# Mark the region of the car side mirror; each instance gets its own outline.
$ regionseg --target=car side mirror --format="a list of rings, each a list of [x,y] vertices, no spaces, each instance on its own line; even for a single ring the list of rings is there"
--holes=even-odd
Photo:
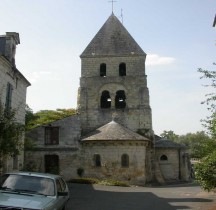
[[[58,196],[68,196],[68,192],[58,192],[58,194],[57,192]]]

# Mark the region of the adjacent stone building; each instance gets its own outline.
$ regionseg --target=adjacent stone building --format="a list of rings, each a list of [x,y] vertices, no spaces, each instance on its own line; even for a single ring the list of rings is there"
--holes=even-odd
[[[175,147],[161,147],[155,141],[155,137],[152,127],[152,118],[151,109],[149,101],[149,91],[147,85],[147,76],[145,70],[146,53],[140,47],[114,14],[111,15],[86,48],[81,55],[81,72],[80,85],[78,93],[78,98],[77,115],[36,128],[29,132],[28,135],[36,144],[34,151],[30,151],[26,153],[26,164],[30,164],[35,165],[36,169],[40,171],[52,172],[52,168],[57,167],[57,171],[61,173],[66,179],[75,178],[80,174],[76,172],[83,170],[83,176],[87,177],[108,178],[127,181],[134,184],[142,184],[157,180],[161,182],[168,180],[188,180],[188,174],[187,167],[183,167],[183,157],[186,151],[183,147],[179,146],[181,151]],[[166,165],[161,160],[166,157],[167,159]],[[185,170],[183,173],[179,171]]]
[[[17,110],[16,115],[16,121],[22,124],[25,124],[25,115],[26,97],[27,87],[31,85],[28,81],[16,67],[15,59],[16,47],[20,42],[19,34],[14,32],[7,32],[6,35],[1,35],[0,38],[0,95],[1,103],[5,106],[6,110],[10,110],[12,108]],[[19,156],[12,158],[8,157],[4,162],[3,169],[4,172],[13,170],[17,170],[22,169],[23,165],[23,152]]]

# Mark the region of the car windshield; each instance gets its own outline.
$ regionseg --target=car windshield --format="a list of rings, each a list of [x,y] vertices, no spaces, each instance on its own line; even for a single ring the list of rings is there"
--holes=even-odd
[[[34,176],[23,175],[13,174],[6,174],[0,177],[0,189],[11,190],[21,192],[27,192],[31,193],[47,195],[47,196],[51,196],[55,195],[55,187],[54,182],[51,178],[47,178]]]

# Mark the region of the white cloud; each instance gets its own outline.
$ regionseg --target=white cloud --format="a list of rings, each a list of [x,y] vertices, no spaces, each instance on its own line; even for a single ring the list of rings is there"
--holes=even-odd
[[[146,64],[147,66],[156,65],[166,65],[174,63],[174,62],[176,59],[172,57],[163,57],[156,54],[149,54],[148,56],[147,54]]]

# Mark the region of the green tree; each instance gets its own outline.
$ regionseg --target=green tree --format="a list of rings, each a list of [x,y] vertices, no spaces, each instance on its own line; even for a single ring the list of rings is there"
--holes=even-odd
[[[216,152],[214,149],[214,151],[202,159],[202,162],[197,164],[195,167],[196,173],[195,173],[196,178],[203,188],[204,189],[208,191],[214,190],[216,187]]]
[[[204,69],[199,68],[198,71],[203,75],[199,78],[203,79],[207,79],[209,81],[210,79],[210,84],[205,84],[204,86],[210,89],[211,92],[205,95],[206,99],[201,103],[207,105],[207,108],[210,112],[210,116],[208,116],[204,121],[203,119],[204,125],[208,130],[210,133],[210,135],[216,139],[216,90],[215,92],[216,84],[216,71],[202,70]]]
[[[29,130],[31,127],[33,122],[38,118],[40,118],[34,114],[32,109],[26,104],[25,111],[26,112],[25,115],[25,126],[26,130]]]
[[[170,130],[168,131],[164,130],[162,134],[160,134],[160,136],[169,140],[174,141],[176,142],[179,136],[180,135],[175,134],[174,131]]]
[[[0,173],[2,173],[3,161],[5,157],[10,156],[15,156],[19,154],[20,150],[24,149],[23,148],[23,141],[22,141],[24,134],[24,125],[21,124],[16,121],[16,116],[17,110],[15,109],[11,109],[9,110],[5,108],[0,99]]]
[[[193,158],[201,158],[205,156],[205,155],[209,150],[210,149],[206,146],[209,145],[211,143],[211,139],[204,131],[200,131],[195,133],[188,133],[184,135],[178,135],[176,134],[171,130],[167,131],[163,131],[163,132],[161,135],[162,137],[180,144],[182,144],[188,147],[190,155]]]
[[[211,138],[203,131],[198,131],[200,132],[192,133],[188,133],[185,135],[180,135],[176,141],[178,143],[183,144],[188,147],[190,152],[190,156],[193,158],[202,158],[206,154],[208,150],[206,147],[207,143],[210,142],[211,142]]]
[[[204,119],[205,126],[208,130],[211,136],[211,141],[207,141],[205,145],[205,149],[206,153],[204,153],[200,163],[199,163],[195,166],[196,176],[197,181],[199,182],[204,189],[210,191],[215,189],[216,187],[216,95],[215,91],[212,91],[210,93],[206,95],[206,100],[201,103],[206,104],[207,104],[207,108],[210,112],[210,116],[205,120]],[[210,84],[204,86],[212,88],[214,90],[215,90],[216,86],[216,71],[211,71],[200,69],[197,70],[201,73],[202,73],[201,79],[205,78],[211,81]]]
[[[57,120],[64,119],[62,118],[68,117],[72,115],[76,114],[76,110],[74,109],[66,109],[48,110],[42,110],[33,114],[32,110],[28,108],[26,111],[26,117],[27,121],[26,122],[26,126],[27,130],[34,128],[41,125],[50,123]]]

